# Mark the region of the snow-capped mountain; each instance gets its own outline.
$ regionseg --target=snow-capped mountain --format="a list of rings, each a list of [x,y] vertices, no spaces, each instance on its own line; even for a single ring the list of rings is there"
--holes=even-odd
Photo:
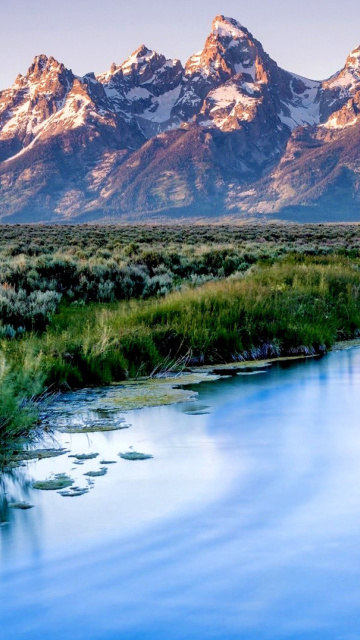
[[[111,65],[110,70],[96,76],[92,73],[79,77],[53,58],[42,55],[35,58],[26,75],[19,75],[10,89],[0,92],[0,196],[2,221],[115,219],[168,215],[222,214],[230,212],[271,213],[312,207],[330,202],[332,185],[353,217],[359,198],[357,141],[360,118],[360,47],[351,52],[343,69],[325,81],[310,80],[281,69],[246,28],[231,18],[217,15],[202,50],[190,57],[185,66],[141,45],[124,63]]]

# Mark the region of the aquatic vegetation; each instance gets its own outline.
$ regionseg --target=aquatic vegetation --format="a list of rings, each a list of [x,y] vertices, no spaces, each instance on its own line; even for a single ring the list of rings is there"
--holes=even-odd
[[[334,351],[347,350],[355,347],[359,347],[360,345],[360,339],[358,338],[356,339],[350,340],[346,340],[339,342],[337,342],[333,345],[332,350]]]
[[[194,374],[186,373],[182,373],[175,377],[146,379],[131,381],[114,387],[113,392],[108,394],[108,402],[112,404],[119,411],[129,411],[143,408],[151,406],[161,406],[180,403],[194,400],[197,396],[196,392],[186,387],[198,384],[204,381],[214,381],[219,378],[208,372],[199,372]]]
[[[200,410],[196,411],[189,411],[185,412],[186,414],[187,415],[194,416],[209,415],[210,413],[210,411],[203,410]]]
[[[79,497],[89,492],[89,488],[70,487],[70,489],[57,492],[63,497]]]
[[[38,460],[56,457],[58,457],[70,452],[64,448],[55,448],[53,449],[21,449],[17,451],[13,451],[11,459],[14,461],[23,461]]]
[[[41,490],[58,490],[67,488],[74,484],[74,480],[65,474],[55,474],[53,477],[46,480],[35,481],[32,485],[34,489]]]
[[[85,424],[82,426],[72,427],[68,427],[59,429],[65,433],[73,434],[80,433],[78,434],[85,433],[110,432],[114,431],[118,431],[123,429],[127,429],[131,426],[127,424],[122,424],[117,426],[113,425],[94,425],[90,426]]]
[[[100,387],[96,388],[88,388],[77,391],[76,402],[71,391],[58,395],[52,404],[50,411],[40,412],[39,417],[43,426],[48,430],[52,432],[55,430],[65,433],[85,433],[115,431],[129,428],[130,425],[126,423],[125,418],[117,411],[115,407],[109,405],[106,401],[106,396],[107,392],[106,387]]]
[[[107,471],[107,468],[104,467],[97,471],[89,471],[84,474],[86,476],[91,477],[89,478],[100,477],[106,475]]]
[[[134,461],[139,461],[151,459],[154,457],[150,454],[146,454],[133,451],[128,451],[130,452],[122,453],[118,453],[119,457],[125,460]]]
[[[69,453],[68,449],[62,448],[57,448],[49,449],[44,448],[40,449],[32,449],[26,448],[28,442],[24,441],[24,448],[19,448],[19,444],[15,447],[5,447],[3,451],[0,454],[0,467],[3,472],[8,472],[21,466],[25,466],[26,462],[56,457]]]
[[[93,459],[97,458],[99,454],[97,453],[90,453],[88,454],[75,454],[69,455],[69,458],[74,458],[78,461],[92,460]]]
[[[25,502],[9,502],[7,506],[11,509],[24,510],[28,510],[33,508],[34,506],[29,503]]]

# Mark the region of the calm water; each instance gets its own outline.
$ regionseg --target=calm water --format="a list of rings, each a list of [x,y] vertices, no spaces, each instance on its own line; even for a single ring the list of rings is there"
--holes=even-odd
[[[246,640],[293,639],[360,640],[360,349],[354,349],[289,366],[277,365],[262,373],[201,384],[197,403],[142,410],[125,415],[131,427],[123,431],[87,435],[61,435],[58,440],[74,453],[98,452],[100,457],[77,467],[69,456],[29,463],[5,486],[10,499],[28,499],[35,507],[27,512],[10,510],[1,529],[0,608],[0,636],[2,640],[111,640]],[[33,491],[31,480],[46,478],[50,472],[68,472],[79,486],[86,486],[85,471],[98,469],[100,459],[115,460],[104,477],[95,478],[90,492],[78,498],[65,498],[54,492]],[[130,448],[154,455],[152,460],[133,462],[120,459],[117,454]]]

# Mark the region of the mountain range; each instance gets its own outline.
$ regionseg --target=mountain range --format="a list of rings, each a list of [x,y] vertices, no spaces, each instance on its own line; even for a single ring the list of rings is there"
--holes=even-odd
[[[185,66],[142,45],[122,64],[112,64],[108,72],[78,76],[52,57],[36,56],[26,75],[19,75],[11,87],[0,92],[0,222],[69,222],[143,220],[230,216],[241,218],[290,219],[303,221],[360,220],[360,47],[350,53],[343,68],[325,81],[310,80],[280,68],[248,30],[235,20],[221,15],[215,18],[203,49],[189,58]]]

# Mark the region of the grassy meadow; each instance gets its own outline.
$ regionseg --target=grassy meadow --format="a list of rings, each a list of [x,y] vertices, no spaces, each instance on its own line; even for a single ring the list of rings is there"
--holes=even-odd
[[[28,433],[36,422],[38,402],[59,389],[104,384],[134,377],[154,375],[171,367],[300,354],[323,353],[337,340],[353,338],[360,333],[360,228],[355,225],[267,225],[177,227],[47,227],[5,226],[0,229],[0,439],[3,444]]]

